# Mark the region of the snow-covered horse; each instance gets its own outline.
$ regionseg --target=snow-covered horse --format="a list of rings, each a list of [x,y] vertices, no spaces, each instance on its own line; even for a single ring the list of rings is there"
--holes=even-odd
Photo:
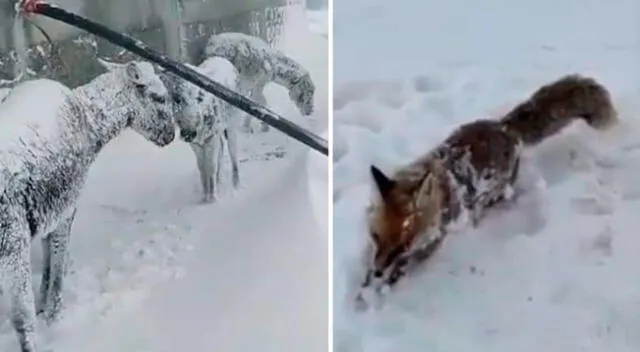
[[[73,91],[60,83],[45,79],[27,81],[14,87],[0,106],[0,286],[10,299],[11,308],[10,313],[11,321],[17,333],[22,352],[36,352],[35,330],[36,310],[31,284],[30,252],[32,240],[37,237],[43,241],[44,266],[38,304],[38,312],[48,323],[58,319],[62,308],[63,278],[67,261],[70,232],[76,211],[76,201],[80,194],[90,167],[104,146],[127,128],[131,128],[158,146],[166,146],[174,140],[175,130],[166,88],[155,73],[152,65],[145,62],[133,62],[122,64],[102,62],[109,70],[88,84]]]
[[[204,51],[205,57],[223,57],[230,61],[237,69],[240,75],[240,89],[259,103],[267,105],[263,90],[268,83],[274,83],[288,89],[289,97],[295,104],[302,115],[307,116],[312,115],[314,108],[315,85],[309,72],[299,63],[277,49],[271,47],[260,38],[242,33],[228,32],[214,35],[210,37]],[[245,120],[244,127],[251,132],[251,119],[248,115]],[[267,131],[269,127],[266,123],[262,122],[262,131]]]
[[[239,171],[237,151],[237,123],[241,117],[241,111],[223,100],[191,83],[173,75],[164,74],[163,79],[170,91],[174,105],[174,119],[180,131],[180,138],[185,142],[189,143],[195,155],[203,189],[203,202],[213,202],[216,198],[216,189],[220,182],[220,172],[223,160],[225,141],[231,164],[232,182],[235,189],[239,184]],[[233,64],[224,58],[212,57],[207,59],[197,67],[189,66],[210,78],[232,90],[238,91],[239,75]]]

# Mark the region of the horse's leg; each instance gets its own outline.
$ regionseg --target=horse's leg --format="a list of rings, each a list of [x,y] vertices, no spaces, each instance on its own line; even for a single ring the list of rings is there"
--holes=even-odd
[[[223,144],[224,135],[217,135],[214,141],[216,144],[216,148],[215,146],[212,153],[212,157],[215,157],[215,160],[213,164],[213,167],[215,178],[214,184],[217,189],[221,184],[221,172],[223,160],[224,152],[224,142]]]
[[[244,77],[240,79],[239,89],[243,94],[248,96],[249,98],[254,99],[255,83],[247,77]],[[244,120],[243,123],[243,131],[246,133],[253,133],[253,130],[251,126],[252,118],[249,114],[243,112],[242,116]]]
[[[31,247],[31,235],[26,222],[15,217],[5,215],[0,218],[3,226],[0,235],[0,270],[0,277],[4,286],[3,290],[9,295],[10,303],[10,320],[17,334],[21,352],[36,352],[36,339],[35,326],[36,321],[35,302],[31,284],[31,265],[30,261]]]
[[[59,318],[63,305],[62,293],[63,289],[63,282],[68,263],[69,254],[68,249],[71,233],[71,229],[76,213],[75,207],[71,212],[68,218],[62,221],[55,230],[50,233],[42,240],[43,244],[43,251],[46,252],[45,261],[45,267],[42,274],[41,291],[41,295],[40,300],[42,304],[38,313],[42,313],[45,320],[49,323],[55,322]]]
[[[207,199],[208,204],[216,200],[216,194],[214,178],[217,171],[214,159],[213,160],[214,151],[216,147],[218,136],[213,136],[206,144],[202,146],[203,150],[203,164],[206,176],[205,177],[205,181],[207,185],[207,191],[206,189]]]
[[[239,165],[237,153],[237,132],[231,124],[231,127],[227,127],[224,131],[224,135],[227,145],[231,164],[232,172],[232,183],[234,188],[237,189],[239,186],[240,181],[239,178]],[[231,116],[231,120],[236,117]]]
[[[208,194],[208,176],[205,161],[206,156],[205,155],[203,147],[199,145],[194,144],[190,144],[191,147],[195,155],[197,163],[202,189],[202,201],[206,203],[209,201]]]
[[[255,92],[254,91],[255,101],[263,106],[267,106],[267,101],[265,96],[264,95],[264,91],[266,84],[267,83],[260,83],[256,85]],[[261,120],[261,132],[266,132],[268,131],[270,126],[265,122]]]

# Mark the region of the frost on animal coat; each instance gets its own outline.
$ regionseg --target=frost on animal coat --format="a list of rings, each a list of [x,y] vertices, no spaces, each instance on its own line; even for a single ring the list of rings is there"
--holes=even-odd
[[[466,218],[477,224],[486,209],[504,199],[508,199],[518,171],[521,149],[521,143],[515,135],[505,131],[499,122],[488,120],[479,120],[460,126],[442,143],[424,156],[400,169],[390,178],[373,165],[371,171],[378,193],[372,205],[367,211],[371,239],[372,253],[369,264],[369,269],[362,287],[372,288],[381,293],[383,289],[392,287],[412,266],[431,256],[440,245],[453,224]]]
[[[2,291],[10,297],[12,323],[17,333],[22,352],[36,352],[35,334],[36,304],[31,287],[30,249],[33,237],[40,237],[43,242],[44,267],[37,309],[49,323],[57,320],[62,308],[63,277],[67,261],[70,231],[76,212],[75,204],[83,186],[90,166],[105,145],[127,127],[131,127],[157,145],[164,146],[174,140],[174,127],[171,117],[167,91],[149,63],[133,62],[126,65],[107,64],[111,70],[90,83],[73,91],[58,82],[44,79],[25,82],[14,87],[0,107],[0,275]]]
[[[237,125],[241,111],[225,101],[191,83],[173,76],[165,75],[164,80],[170,88],[174,106],[175,121],[179,128],[181,139],[190,144],[195,155],[203,189],[203,202],[211,202],[216,200],[216,186],[220,184],[220,173],[225,141],[227,146],[231,164],[232,180],[233,186],[237,188],[239,184],[239,169],[237,153]],[[239,77],[237,70],[228,60],[218,57],[213,57],[207,59],[197,67],[192,68],[232,90],[238,91]]]
[[[272,82],[288,89],[290,98],[295,104],[302,115],[309,116],[314,112],[314,102],[315,86],[309,72],[302,65],[275,48],[271,47],[260,38],[241,33],[229,32],[210,36],[205,51],[205,58],[214,56],[226,58],[236,67],[240,75],[240,88],[242,92],[247,92],[253,99],[266,106],[266,99],[263,92],[266,85]],[[250,123],[250,116],[245,119],[245,128],[249,129]],[[268,130],[268,125],[262,122],[262,131]]]
[[[577,75],[568,75],[541,87],[532,94],[530,98],[517,105],[502,118],[494,120],[478,120],[458,126],[443,142],[423,156],[396,171],[392,177],[388,177],[374,165],[370,168],[378,194],[368,211],[371,256],[363,287],[372,287],[379,292],[385,287],[391,287],[412,265],[428,259],[442,242],[447,233],[447,227],[457,219],[470,218],[473,225],[477,225],[487,209],[514,196],[514,191],[512,186],[517,179],[522,148],[526,146],[533,146],[558,133],[576,119],[581,119],[597,130],[605,130],[615,125],[618,119],[609,91],[594,79]]]

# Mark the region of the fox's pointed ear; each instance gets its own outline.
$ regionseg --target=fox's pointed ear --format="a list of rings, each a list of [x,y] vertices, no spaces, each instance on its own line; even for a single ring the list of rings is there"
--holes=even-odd
[[[436,178],[433,174],[429,174],[422,183],[417,194],[416,201],[416,207],[423,208],[428,205],[428,203],[433,201],[439,194],[434,192],[438,187]]]
[[[382,197],[382,198],[386,198],[394,188],[396,185],[395,181],[390,179],[379,169],[375,166],[371,164],[370,171],[375,183]]]
[[[441,196],[441,192],[439,182],[439,176],[444,173],[444,167],[441,163],[437,161],[433,161],[430,165],[430,172],[423,181],[421,186],[417,193],[416,204],[417,208],[423,208],[427,206],[429,202],[437,202],[437,199]]]

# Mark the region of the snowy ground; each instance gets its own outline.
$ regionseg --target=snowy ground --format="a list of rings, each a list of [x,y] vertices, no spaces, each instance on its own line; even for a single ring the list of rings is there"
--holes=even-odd
[[[600,1],[594,0],[519,1],[493,0],[476,3],[462,0],[418,1],[353,0],[334,3],[335,72],[334,161],[334,342],[335,352],[413,351],[428,352],[505,351],[619,352],[640,350],[640,290],[636,207],[640,199],[640,151],[639,48],[637,25],[640,4],[631,0]],[[623,122],[617,129],[601,136],[579,123],[529,153],[523,182],[543,181],[539,190],[532,187],[514,207],[494,211],[478,230],[452,235],[425,268],[401,283],[378,312],[354,313],[351,298],[363,272],[359,255],[367,237],[362,213],[370,192],[368,165],[373,162],[388,172],[430,149],[461,122],[499,114],[543,84],[572,71],[596,77],[612,91]]]
[[[65,318],[54,328],[42,331],[54,352],[97,351],[173,352],[183,350],[227,351],[281,351],[289,348],[300,351],[327,351],[327,252],[326,221],[318,217],[318,202],[328,203],[318,193],[327,195],[326,160],[274,129],[266,134],[242,135],[240,143],[242,190],[234,193],[227,191],[215,205],[199,205],[200,191],[194,156],[187,145],[179,141],[164,149],[156,148],[132,132],[127,132],[107,146],[93,167],[82,197],[72,236],[72,269],[66,289],[68,305]],[[297,36],[288,35],[280,46],[308,67],[317,85],[316,111],[311,122],[300,117],[284,90],[276,86],[268,87],[267,98],[273,109],[320,134],[327,129],[327,39],[306,30],[307,22],[297,19],[286,28]],[[7,320],[0,321],[0,351],[17,351],[15,336]],[[34,256],[34,284],[39,285],[39,251]],[[6,316],[6,307],[0,307],[0,316]],[[309,173],[312,169],[326,173],[319,175]],[[324,186],[324,190],[309,189]]]
[[[309,22],[309,26],[311,31],[315,33],[319,34],[326,38],[328,35],[328,13],[326,8],[321,10],[311,10],[307,11],[307,18]]]

